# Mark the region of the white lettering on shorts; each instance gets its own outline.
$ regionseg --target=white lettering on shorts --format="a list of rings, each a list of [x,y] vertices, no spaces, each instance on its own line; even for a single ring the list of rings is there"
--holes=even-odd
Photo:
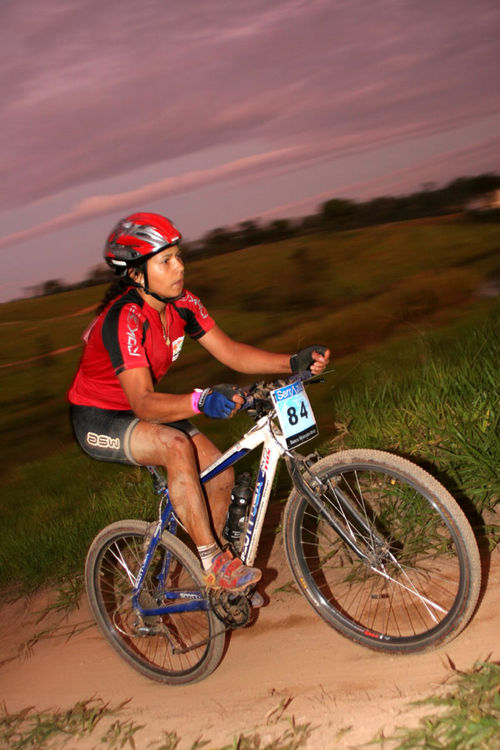
[[[137,315],[135,307],[131,307],[127,314],[127,342],[128,352],[130,356],[140,356],[139,346],[137,338],[137,332],[139,329],[140,324],[138,315]]]
[[[120,448],[120,438],[113,438],[107,435],[99,435],[92,432],[88,432],[86,438],[88,444],[95,447],[106,448],[117,450]]]

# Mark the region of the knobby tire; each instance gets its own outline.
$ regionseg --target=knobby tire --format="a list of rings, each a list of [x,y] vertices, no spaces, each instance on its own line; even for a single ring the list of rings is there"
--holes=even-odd
[[[379,650],[406,653],[425,650],[441,646],[459,634],[472,615],[478,599],[480,584],[480,561],[476,541],[469,523],[455,500],[437,480],[408,460],[385,452],[372,450],[349,450],[330,455],[314,464],[311,471],[323,480],[325,490],[319,495],[328,510],[328,521],[296,489],[290,494],[284,514],[284,539],[287,558],[298,588],[314,609],[326,622],[345,636],[365,646]],[[354,545],[355,551],[332,527],[332,517]]]
[[[90,605],[98,625],[106,639],[129,664],[147,677],[169,684],[188,684],[204,679],[215,670],[222,658],[225,644],[225,630],[223,625],[210,609],[199,611],[141,617],[132,605],[132,582],[138,574],[144,558],[151,527],[148,523],[136,520],[127,520],[114,523],[102,530],[94,540],[88,552],[85,571],[86,585]],[[156,550],[144,582],[139,601],[144,610],[165,605],[165,590],[187,592],[188,601],[190,592],[196,595],[203,587],[199,562],[193,553],[175,536],[164,532]],[[159,586],[157,577],[166,554],[170,560],[168,576],[163,587]]]

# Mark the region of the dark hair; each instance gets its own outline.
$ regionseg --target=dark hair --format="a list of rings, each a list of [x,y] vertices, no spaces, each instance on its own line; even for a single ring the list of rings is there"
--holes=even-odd
[[[117,297],[130,286],[130,281],[128,276],[125,277],[121,276],[113,282],[107,289],[96,310],[96,315],[99,315],[115,297]]]

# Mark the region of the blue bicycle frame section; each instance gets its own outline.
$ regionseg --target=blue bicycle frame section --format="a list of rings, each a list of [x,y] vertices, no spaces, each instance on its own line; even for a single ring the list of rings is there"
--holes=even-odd
[[[164,554],[161,567],[156,577],[159,597],[165,600],[176,600],[176,603],[154,608],[144,608],[138,603],[145,577],[148,571],[162,534],[165,529],[175,536],[177,529],[177,522],[170,499],[167,486],[163,478],[154,466],[147,466],[148,470],[152,476],[156,491],[163,498],[164,506],[152,537],[149,542],[146,554],[136,579],[132,594],[132,603],[135,610],[145,617],[150,616],[169,614],[176,614],[181,612],[198,611],[208,609],[208,603],[200,592],[176,589],[167,589],[165,585],[170,567],[172,555],[167,549]]]
[[[157,487],[157,493],[163,496],[164,507],[154,533],[149,543],[145,557],[136,579],[132,595],[133,608],[143,617],[183,613],[195,611],[206,611],[209,607],[208,601],[202,592],[197,592],[192,590],[168,589],[165,584],[173,555],[167,550],[164,555],[160,571],[157,575],[158,593],[163,600],[176,600],[176,603],[168,604],[154,608],[144,608],[138,603],[143,584],[164,529],[175,536],[177,529],[177,521],[170,498],[168,490],[163,480],[160,485],[161,478],[156,468],[147,466]],[[247,454],[248,450],[244,449],[237,451],[213,468],[209,467],[208,471],[200,477],[203,484],[230,467]]]
[[[263,446],[258,476],[254,491],[241,557],[244,562],[253,562],[267,504],[270,494],[278,460],[286,449],[279,435],[275,435],[270,427],[270,420],[264,417],[235,444],[201,474],[200,479],[203,484],[229,468],[259,445]],[[162,495],[165,504],[153,535],[149,542],[145,557],[135,581],[132,596],[133,607],[143,617],[207,610],[210,604],[202,591],[167,589],[165,584],[173,555],[166,550],[157,579],[158,598],[164,600],[175,600],[175,603],[164,604],[155,608],[143,608],[139,601],[143,584],[162,534],[165,529],[172,534],[176,534],[177,522],[165,481],[155,467],[147,467],[153,478],[157,493]]]

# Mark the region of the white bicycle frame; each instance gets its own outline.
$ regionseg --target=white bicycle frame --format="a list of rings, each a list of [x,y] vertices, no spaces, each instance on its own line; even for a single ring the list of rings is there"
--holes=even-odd
[[[234,464],[249,452],[262,444],[262,451],[257,480],[255,485],[251,504],[249,510],[243,546],[239,556],[244,563],[251,566],[255,560],[263,524],[272,489],[273,482],[279,460],[288,453],[285,440],[278,425],[273,422],[274,411],[266,416],[262,417],[243,437],[232,446],[218,459],[203,471],[200,476],[202,483],[206,482]]]

